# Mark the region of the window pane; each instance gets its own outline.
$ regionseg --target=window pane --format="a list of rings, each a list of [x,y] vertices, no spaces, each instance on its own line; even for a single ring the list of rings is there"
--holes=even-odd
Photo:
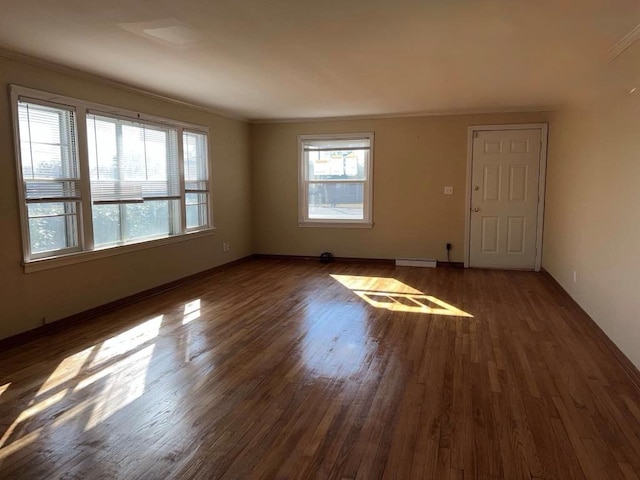
[[[184,171],[185,181],[189,182],[208,179],[207,166],[207,162],[206,135],[192,132],[184,132],[183,139]]]
[[[329,151],[311,151],[307,152],[308,164],[308,180],[326,180],[330,179],[343,180],[366,180],[366,167],[368,151],[364,150],[333,150]]]
[[[87,129],[90,176],[91,180],[117,180],[119,177],[117,155],[116,126],[114,122],[102,120],[94,116],[87,119]]]
[[[119,243],[120,241],[120,205],[93,205],[92,218],[93,216],[94,242],[96,247],[102,247]]]
[[[310,183],[308,191],[308,219],[364,220],[364,183],[341,183],[327,182],[325,183]]]
[[[123,205],[124,242],[148,238],[168,236],[170,232],[169,201],[165,200],[163,201],[148,201],[141,204],[127,204]]]
[[[186,212],[187,228],[190,229],[207,225],[207,194],[200,194],[188,193],[186,196]]]
[[[76,204],[72,202],[60,202],[56,203],[46,203],[30,204],[27,206],[29,221],[30,245],[32,254],[58,250],[76,247],[78,245],[77,240],[77,213]]]

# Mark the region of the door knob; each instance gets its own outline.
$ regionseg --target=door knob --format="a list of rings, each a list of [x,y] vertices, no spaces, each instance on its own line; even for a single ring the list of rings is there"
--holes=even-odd
[[[479,212],[481,210],[477,207],[475,207],[471,209],[473,210],[471,211],[475,212]]]
[[[479,190],[479,186],[475,185],[473,188],[474,191],[478,191]]]

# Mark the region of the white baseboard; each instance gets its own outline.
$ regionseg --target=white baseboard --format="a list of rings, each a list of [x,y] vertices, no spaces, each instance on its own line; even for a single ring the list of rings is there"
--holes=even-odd
[[[425,259],[396,259],[395,264],[397,266],[408,266],[417,267],[436,268],[437,264],[437,260]]]

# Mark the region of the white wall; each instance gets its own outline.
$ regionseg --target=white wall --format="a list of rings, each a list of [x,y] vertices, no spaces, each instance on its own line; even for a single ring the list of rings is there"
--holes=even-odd
[[[547,209],[545,218],[543,266],[586,311],[636,366],[640,368],[640,95],[628,95],[627,90],[618,89],[609,97],[584,108],[571,108],[555,115],[551,123],[547,185]],[[577,276],[574,284],[573,271]]]

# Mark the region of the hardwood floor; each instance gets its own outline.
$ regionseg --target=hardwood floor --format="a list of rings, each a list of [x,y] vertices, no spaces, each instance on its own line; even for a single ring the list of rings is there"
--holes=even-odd
[[[324,479],[637,479],[640,475],[640,388],[623,369],[587,316],[543,274],[473,270],[399,268],[383,265],[339,264],[322,265],[314,261],[251,260],[65,330],[0,353],[0,478],[71,479],[214,479],[305,478]]]

